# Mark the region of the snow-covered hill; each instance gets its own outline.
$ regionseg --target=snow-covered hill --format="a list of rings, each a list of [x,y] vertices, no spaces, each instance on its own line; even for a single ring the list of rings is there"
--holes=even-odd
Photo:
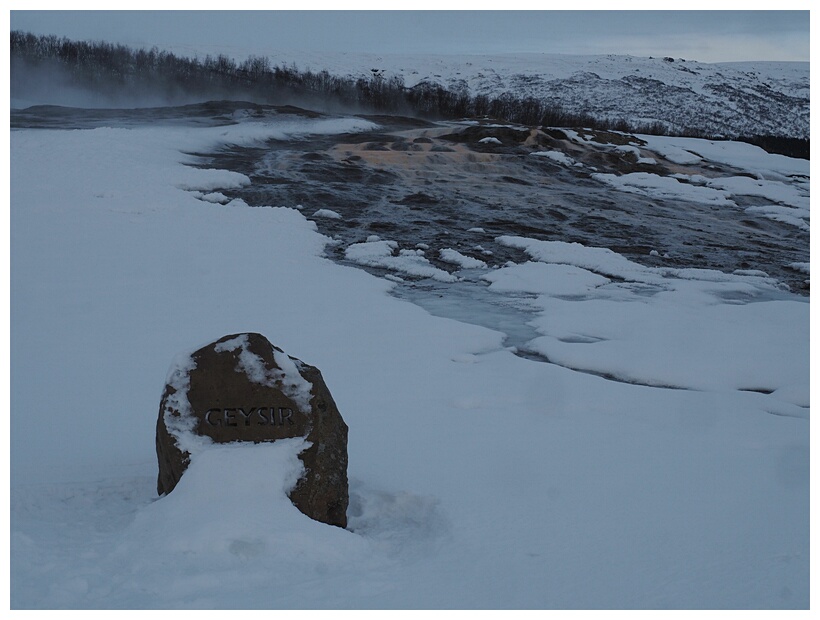
[[[325,70],[334,75],[370,78],[374,73],[385,77],[400,76],[408,88],[425,83],[440,85],[452,90],[495,98],[507,93],[517,98],[534,97],[573,112],[585,112],[597,118],[625,119],[631,123],[660,121],[676,132],[694,130],[714,135],[770,135],[809,138],[810,63],[786,62],[704,63],[690,60],[666,58],[647,58],[619,55],[578,55],[530,54],[441,56],[304,53],[273,53],[255,50],[271,57],[274,63],[316,72]]]
[[[616,129],[674,135],[735,138],[755,136],[771,136],[804,139],[809,138],[810,78],[809,62],[752,62],[711,64],[671,57],[646,58],[623,55],[506,54],[484,55],[409,55],[283,51],[267,46],[169,46],[162,51],[175,57],[154,65],[136,50],[115,59],[106,49],[93,47],[106,68],[93,65],[87,49],[73,65],[55,43],[20,34],[12,43],[13,54],[11,92],[13,108],[41,104],[99,108],[150,107],[228,99],[292,105],[335,112],[373,112],[438,115],[448,118],[489,116],[518,123],[555,125],[587,126],[597,120]],[[75,50],[86,49],[88,42],[65,43]],[[46,57],[55,63],[47,72],[41,61]],[[151,71],[136,70],[147,62]],[[444,88],[454,97],[437,91]],[[223,56],[227,62],[214,61]]]

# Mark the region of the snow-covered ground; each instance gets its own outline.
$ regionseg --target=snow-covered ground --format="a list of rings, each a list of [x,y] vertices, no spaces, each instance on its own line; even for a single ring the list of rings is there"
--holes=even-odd
[[[500,242],[525,249],[532,261],[479,271],[500,299],[534,309],[532,349],[555,363],[524,359],[503,347],[501,333],[436,316],[388,294],[394,283],[322,257],[327,240],[297,208],[249,208],[219,192],[250,182],[241,173],[193,168],[193,155],[226,144],[260,144],[267,138],[352,131],[372,126],[361,119],[245,121],[229,127],[12,131],[11,139],[11,604],[12,608],[805,608],[809,607],[809,299],[788,294],[763,274],[646,268],[602,248],[508,236]],[[260,331],[285,352],[320,368],[349,428],[350,509],[348,531],[314,522],[293,508],[285,494],[299,474],[299,439],[257,446],[223,445],[199,453],[172,495],[157,499],[154,437],[159,401],[169,365],[178,353],[238,331]],[[373,238],[353,249],[351,260],[382,262],[393,255],[390,242]],[[772,171],[773,163],[758,149],[757,168]],[[698,154],[697,145],[675,143],[664,147]],[[444,258],[469,270],[462,254]],[[417,253],[402,262],[424,267]]]

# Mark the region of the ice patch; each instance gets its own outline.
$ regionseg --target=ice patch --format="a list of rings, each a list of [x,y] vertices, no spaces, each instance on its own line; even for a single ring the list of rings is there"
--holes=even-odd
[[[237,189],[251,184],[250,178],[243,174],[227,170],[219,169],[206,169],[190,168],[188,175],[190,179],[183,183],[178,184],[178,188],[188,191],[197,190],[206,191],[210,191],[218,189]]]
[[[350,245],[345,251],[345,257],[355,263],[367,266],[383,268],[416,277],[429,278],[444,282],[456,282],[458,278],[443,270],[434,267],[423,255],[423,250],[399,250],[397,255],[398,243],[394,241],[375,241]]]
[[[449,248],[440,250],[440,260],[457,265],[464,269],[487,269],[487,264],[483,261],[464,255],[457,251]]]
[[[231,200],[221,192],[212,192],[200,196],[201,200],[217,204],[225,204]]]
[[[664,158],[673,163],[684,165],[691,165],[700,163],[703,159],[698,155],[682,148],[672,145],[651,145],[647,147],[656,152]]]
[[[609,283],[609,279],[581,268],[570,265],[549,264],[541,262],[528,262],[521,264],[515,264],[495,270],[482,276],[482,279],[491,283],[489,289],[495,292],[514,292],[541,295],[564,296],[585,295],[598,286]]]
[[[338,213],[332,210],[323,208],[324,209],[320,209],[313,213],[313,217],[331,219],[342,219],[342,216]]]

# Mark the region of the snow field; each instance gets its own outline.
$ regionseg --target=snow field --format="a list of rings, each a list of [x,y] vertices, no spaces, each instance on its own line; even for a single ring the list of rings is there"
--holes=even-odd
[[[809,450],[807,409],[796,406],[809,365],[800,347],[790,349],[772,395],[740,391],[731,372],[696,390],[669,390],[622,383],[511,355],[498,332],[436,317],[388,295],[391,283],[321,257],[326,240],[297,210],[216,204],[196,197],[248,181],[242,175],[190,168],[188,152],[201,152],[222,142],[252,141],[295,133],[351,131],[362,121],[353,119],[263,126],[250,122],[219,129],[16,131],[11,136],[11,361],[11,607],[16,608],[783,608],[808,606]],[[288,354],[320,368],[349,427],[350,531],[313,522],[295,509],[284,495],[299,473],[300,440],[253,446],[220,445],[199,452],[174,493],[156,500],[154,438],[157,409],[167,370],[176,356],[228,333],[259,331]],[[646,341],[626,324],[609,324],[618,298],[625,313],[639,308],[640,284],[654,292],[640,317],[652,330],[713,336],[735,319],[743,324],[733,337],[792,321],[793,328],[775,328],[768,355],[781,355],[794,335],[809,335],[804,301],[789,300],[730,305],[719,293],[775,294],[765,278],[649,271],[609,251],[510,239],[527,247],[536,262],[486,273],[500,294],[541,294],[550,308],[578,302],[576,322],[564,316],[555,330],[628,337],[620,352],[648,356]],[[352,261],[398,258],[391,243],[374,240],[354,247]],[[755,350],[740,367],[769,378],[774,362]],[[680,375],[691,358],[681,350],[662,359]],[[668,327],[690,310],[695,313],[685,332]],[[588,295],[604,290],[603,298],[572,302],[555,295]],[[617,274],[630,276],[627,287],[607,282]],[[537,329],[552,330],[547,311]]]
[[[809,341],[806,336],[809,323],[809,301],[796,297],[782,298],[774,282],[763,274],[726,274],[708,270],[649,268],[631,262],[614,252],[575,244],[541,241],[519,237],[500,237],[499,242],[522,249],[540,262],[503,268],[484,277],[492,282],[490,290],[536,294],[540,296],[531,303],[539,308],[539,317],[530,323],[544,336],[529,343],[528,347],[560,365],[600,373],[631,383],[703,390],[749,390],[786,395],[787,401],[806,409],[809,405]],[[808,412],[797,409],[785,414],[808,418]],[[619,278],[622,282],[612,283],[600,273]]]

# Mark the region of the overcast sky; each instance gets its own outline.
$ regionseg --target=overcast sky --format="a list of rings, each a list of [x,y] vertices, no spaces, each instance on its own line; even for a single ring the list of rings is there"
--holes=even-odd
[[[809,11],[333,11],[168,11],[11,11],[11,29],[83,39],[104,40],[139,47],[171,47],[191,53],[222,52],[242,57],[270,50],[371,52],[380,54],[399,53],[471,53],[537,52],[576,54],[627,54],[637,56],[671,56],[706,62],[749,60],[809,60]]]

